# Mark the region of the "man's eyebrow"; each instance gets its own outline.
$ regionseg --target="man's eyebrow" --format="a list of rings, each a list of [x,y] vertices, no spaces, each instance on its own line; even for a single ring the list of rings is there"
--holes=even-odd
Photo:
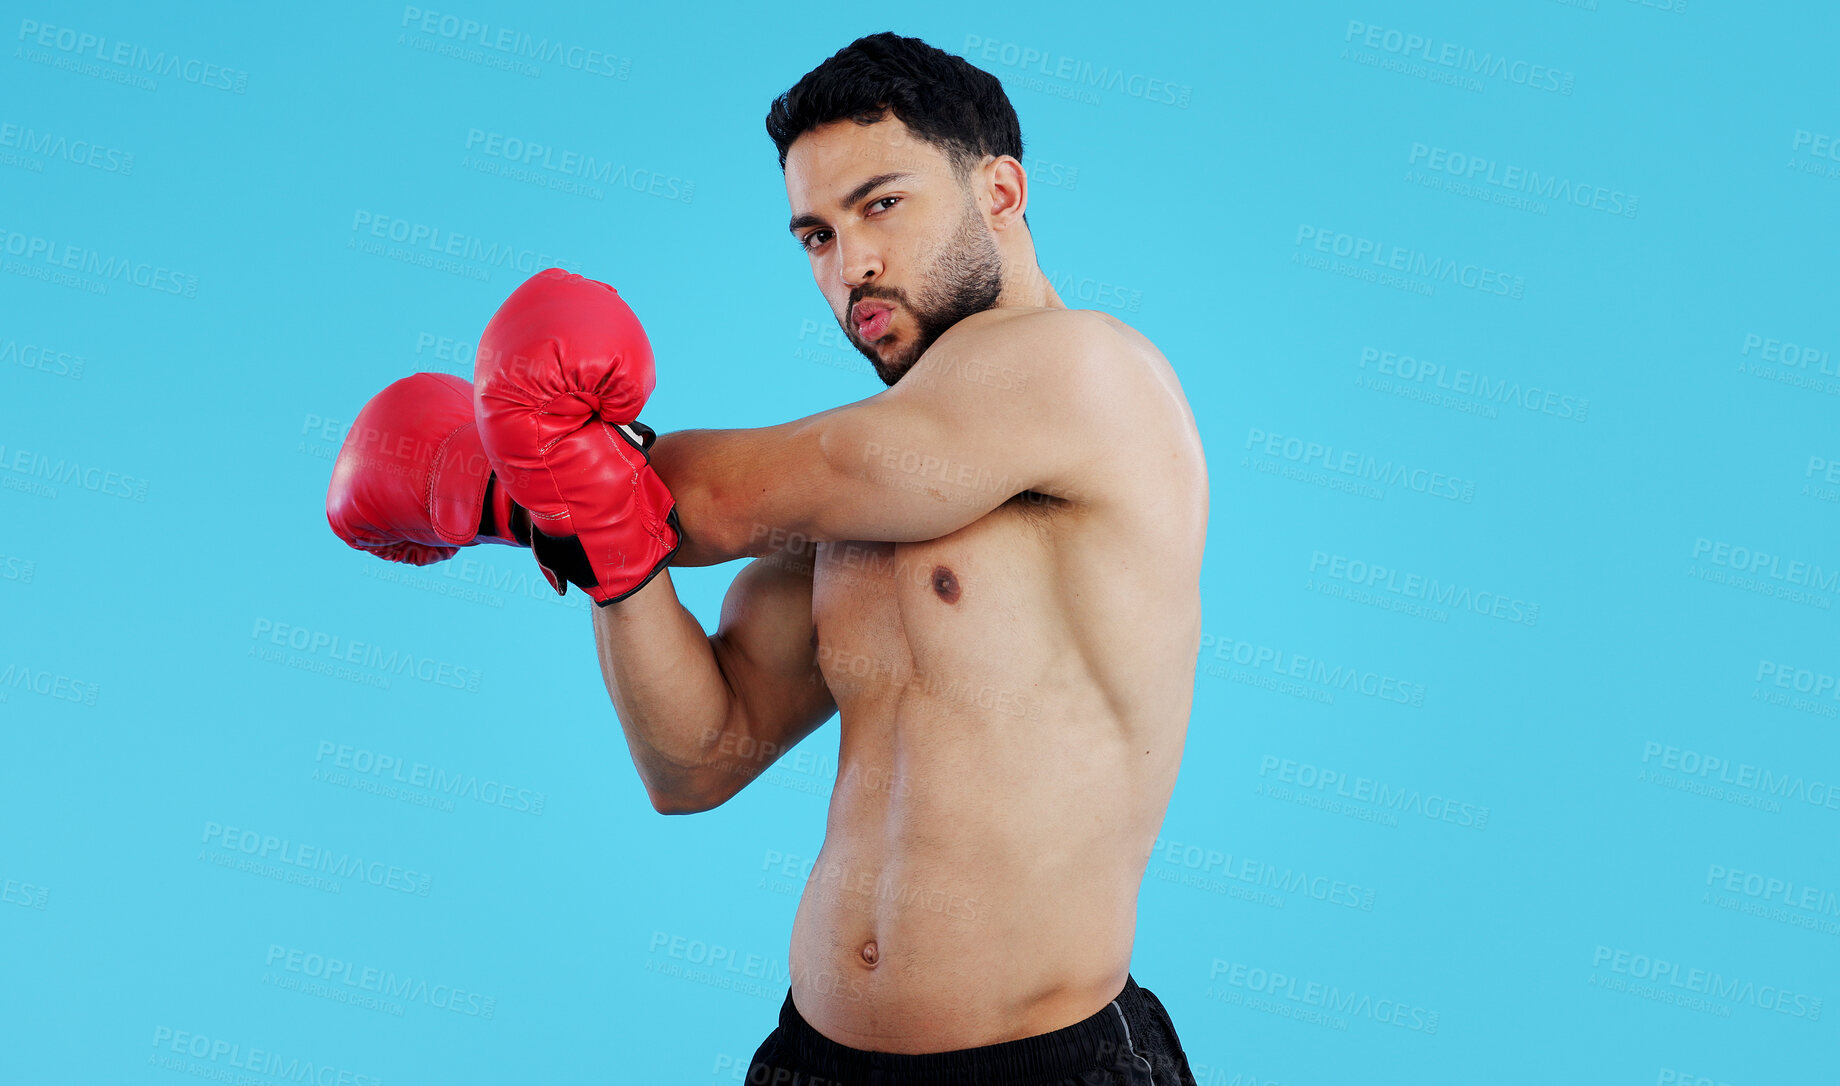
[[[893,172],[878,175],[870,178],[861,183],[837,203],[839,207],[846,210],[857,203],[874,190],[886,184],[911,179],[914,175],[907,172]],[[794,216],[790,221],[788,228],[790,232],[796,233],[804,227],[825,225],[824,220],[816,214],[806,213]]]

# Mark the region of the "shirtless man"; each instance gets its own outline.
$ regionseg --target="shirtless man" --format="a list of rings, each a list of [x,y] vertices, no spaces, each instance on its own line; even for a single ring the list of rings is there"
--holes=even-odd
[[[1028,190],[1017,118],[997,79],[920,41],[881,33],[848,45],[775,101],[766,123],[781,155],[796,241],[838,323],[890,388],[857,402],[771,428],[653,434],[635,420],[654,379],[642,330],[611,288],[554,270],[531,279],[503,306],[480,341],[476,434],[456,406],[461,380],[398,391],[340,455],[328,511],[346,541],[400,561],[435,561],[472,542],[528,543],[559,590],[569,580],[591,593],[602,674],[650,800],[661,813],[698,813],[724,803],[836,712],[842,734],[825,841],[792,927],[789,994],[745,1081],[796,1086],[957,1082],[1193,1084],[1165,1008],[1129,976],[1138,890],[1181,763],[1200,633],[1199,573],[1209,505],[1197,426],[1170,365],[1147,339],[1106,313],[1067,309],[1039,268],[1025,214]],[[677,600],[667,568],[744,559],[712,635]],[[387,471],[387,434],[418,433],[420,474]]]

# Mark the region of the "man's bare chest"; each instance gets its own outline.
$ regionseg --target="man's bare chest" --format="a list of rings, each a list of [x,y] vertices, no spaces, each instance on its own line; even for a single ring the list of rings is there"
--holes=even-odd
[[[893,696],[905,690],[936,688],[985,673],[1029,642],[1041,642],[1060,618],[1053,602],[1058,527],[1067,510],[1021,494],[971,525],[936,540],[909,543],[842,541],[822,546],[813,570],[814,636],[820,665],[840,708]]]

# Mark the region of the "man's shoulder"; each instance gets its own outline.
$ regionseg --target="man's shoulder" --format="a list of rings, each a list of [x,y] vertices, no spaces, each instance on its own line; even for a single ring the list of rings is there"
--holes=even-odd
[[[1158,497],[1126,459],[1107,451],[1116,437],[1129,434],[1129,446],[1137,456],[1170,456],[1182,470],[1165,470],[1170,485],[1204,471],[1194,418],[1170,364],[1143,335],[1110,315],[1091,310],[1005,308],[976,314],[953,326],[901,382],[923,395],[937,396],[958,421],[1002,434],[1011,442],[1050,444],[1069,450],[1090,448],[1090,455],[1073,454],[1048,491],[1081,506],[1131,508]]]
[[[1046,382],[1066,393],[1083,389],[1103,395],[1123,390],[1123,385],[1158,379],[1169,364],[1151,342],[1131,326],[1106,313],[1088,309],[1000,307],[968,316],[944,333],[916,366],[912,375],[923,385],[950,375],[992,388],[1017,389]]]
[[[1039,345],[1080,346],[1095,350],[1115,350],[1135,339],[1144,339],[1133,328],[1109,314],[1097,310],[1056,307],[998,307],[971,315],[961,320],[939,338],[938,346],[951,346],[974,343],[982,347],[996,346],[1013,349],[1025,349]]]

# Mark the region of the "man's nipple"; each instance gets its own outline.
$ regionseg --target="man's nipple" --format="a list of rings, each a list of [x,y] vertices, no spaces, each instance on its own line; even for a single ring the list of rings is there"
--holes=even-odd
[[[944,565],[934,567],[931,577],[931,585],[935,593],[947,603],[957,603],[961,595],[961,589],[955,573]]]

